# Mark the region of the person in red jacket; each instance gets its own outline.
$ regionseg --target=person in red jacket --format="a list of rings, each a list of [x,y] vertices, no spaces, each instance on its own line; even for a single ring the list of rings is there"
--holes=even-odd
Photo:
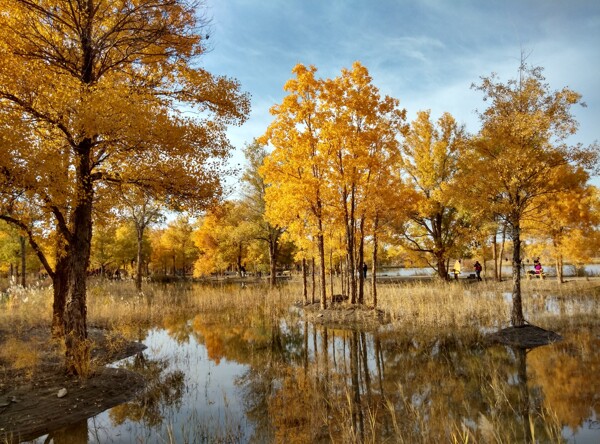
[[[481,275],[482,267],[482,266],[477,260],[474,265],[474,267],[478,281],[482,281]]]

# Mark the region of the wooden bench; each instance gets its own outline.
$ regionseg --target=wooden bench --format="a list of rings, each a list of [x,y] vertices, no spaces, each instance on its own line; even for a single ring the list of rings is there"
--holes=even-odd
[[[532,270],[528,270],[526,273],[527,278],[528,280],[532,278],[532,277],[536,278],[538,277],[541,279],[545,279],[545,278],[547,274],[543,271],[540,273],[536,273],[536,272]]]

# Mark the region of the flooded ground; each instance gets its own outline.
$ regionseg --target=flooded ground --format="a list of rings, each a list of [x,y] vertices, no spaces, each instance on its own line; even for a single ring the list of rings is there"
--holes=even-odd
[[[267,309],[250,312],[230,310],[194,313],[140,333],[138,339],[148,347],[142,354],[114,364],[136,370],[148,378],[148,388],[137,398],[70,427],[32,441],[38,443],[140,443],[169,442],[173,443],[360,442],[551,442],[600,443],[600,377],[600,330],[578,323],[576,316],[556,329],[565,340],[528,351],[504,346],[484,347],[480,333],[453,331],[425,331],[382,328],[376,331],[332,329],[304,322],[299,311],[275,314]],[[595,300],[574,301],[539,295],[532,300],[527,310],[544,310],[551,315],[572,313],[571,303],[596,304]]]

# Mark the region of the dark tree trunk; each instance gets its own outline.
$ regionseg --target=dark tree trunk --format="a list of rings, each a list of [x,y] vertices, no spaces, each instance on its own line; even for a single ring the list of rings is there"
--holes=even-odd
[[[438,277],[443,280],[447,280],[449,279],[448,270],[447,260],[444,256],[444,252],[440,250],[438,250],[435,254],[436,262],[438,273]]]
[[[498,253],[497,238],[497,234],[495,231],[492,237],[492,255],[494,270],[494,279],[499,282],[500,278],[498,272]]]
[[[330,286],[331,302],[333,305],[334,301],[334,275],[333,256],[332,249],[330,249],[329,260],[330,266],[330,270],[329,274],[330,278]]]
[[[303,298],[305,305],[308,303],[307,284],[307,271],[306,260],[304,257],[302,260],[302,273],[303,293]]]
[[[324,238],[320,227],[319,233],[317,237],[318,241],[318,247],[320,267],[320,301],[321,309],[327,309],[326,283],[326,266],[325,259],[324,242]]]
[[[513,305],[511,315],[511,324],[516,327],[524,325],[525,323],[522,306],[521,289],[521,280],[520,276],[521,270],[521,252],[520,225],[517,219],[515,220],[512,225],[513,250],[512,267],[512,279],[513,283],[512,294]]]
[[[135,286],[137,291],[140,292],[142,291],[142,280],[143,258],[143,253],[142,249],[143,245],[143,239],[144,227],[140,225],[137,229],[137,254],[136,275]]]
[[[503,223],[502,234],[500,250],[500,255],[498,267],[498,271],[497,275],[498,277],[498,281],[502,281],[502,268],[503,264],[502,260],[504,259],[504,252],[506,240],[506,230],[507,226],[506,223]],[[520,229],[519,227],[519,231],[520,233]]]
[[[556,264],[557,280],[559,284],[565,283],[564,282],[563,263],[563,259],[562,254],[558,253],[556,259]]]
[[[315,260],[312,256],[311,263],[311,277],[312,281],[311,292],[311,303],[314,304],[315,302],[315,296],[316,286],[315,279],[316,273],[315,268],[316,268],[315,264]]]
[[[358,264],[359,270],[358,277],[358,296],[357,300],[358,304],[364,304],[364,292],[365,274],[362,268],[365,266],[364,249],[364,217],[360,219],[359,226],[359,231],[360,235],[358,249]]]
[[[78,146],[78,164],[76,170],[77,197],[74,206],[72,222],[72,237],[69,247],[69,272],[65,324],[66,366],[69,373],[84,376],[89,372],[90,352],[90,345],[87,339],[87,322],[86,287],[87,271],[90,255],[92,231],[92,219],[93,185],[91,179],[91,164],[90,159],[91,143],[90,139],[86,139]]]
[[[378,249],[377,226],[377,221],[376,219],[373,237],[373,246],[372,263],[371,280],[372,278],[371,287],[372,291],[373,307],[376,308],[377,306],[377,286],[376,282],[377,276],[377,268],[376,266],[378,258]]]
[[[51,330],[53,338],[63,338],[65,334],[65,310],[68,293],[69,283],[69,259],[66,252],[63,251],[62,254],[58,255],[56,261],[55,269],[52,275],[53,289],[53,313]]]
[[[348,276],[348,289],[351,303],[354,304],[357,302],[357,271],[362,265],[362,263],[356,263],[355,248],[356,224],[354,213],[355,209],[355,200],[354,191],[353,189],[348,198],[347,192],[344,193],[344,202],[349,199],[350,207],[350,211],[348,211],[347,205],[344,206],[345,210],[344,220],[346,228],[346,243]]]
[[[20,249],[21,269],[21,285],[24,289],[26,286],[26,270],[27,272],[26,263],[26,241],[24,236],[19,236]]]
[[[278,254],[278,244],[277,240],[269,240],[269,249],[270,271],[270,286],[271,288],[275,287],[276,283],[277,258]]]

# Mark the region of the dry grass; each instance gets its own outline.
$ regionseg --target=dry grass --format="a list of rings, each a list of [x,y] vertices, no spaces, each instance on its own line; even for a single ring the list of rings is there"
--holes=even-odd
[[[272,290],[265,285],[222,284],[213,286],[193,284],[145,285],[143,293],[137,293],[132,282],[91,281],[88,288],[88,326],[104,328],[114,332],[112,337],[116,342],[122,334],[129,339],[136,339],[143,330],[179,319],[190,319],[193,315],[204,312],[216,312],[235,307],[232,313],[246,313],[261,311],[271,316],[283,316],[293,302],[301,300],[301,283],[294,281]],[[510,282],[438,282],[412,282],[378,285],[378,308],[387,314],[393,325],[404,330],[411,329],[434,332],[464,330],[483,331],[507,326],[510,318]],[[600,279],[577,279],[558,286],[553,279],[522,281],[524,316],[531,322],[554,325],[559,317],[562,322],[583,322],[600,318]],[[52,290],[38,285],[27,289],[10,287],[0,303],[0,332],[5,336],[23,339],[29,330],[40,327],[49,329],[52,310]],[[370,289],[365,290],[367,306],[371,304]]]

